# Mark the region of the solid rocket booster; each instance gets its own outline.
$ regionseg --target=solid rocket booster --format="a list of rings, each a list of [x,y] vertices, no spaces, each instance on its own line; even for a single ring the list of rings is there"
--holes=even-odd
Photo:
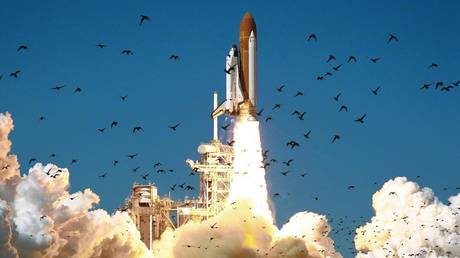
[[[212,112],[211,117],[214,118],[224,114],[235,116],[246,114],[256,118],[257,84],[257,32],[255,22],[251,14],[248,11],[244,16],[240,24],[240,49],[234,44],[226,58],[225,73],[226,71],[226,100],[221,104]]]

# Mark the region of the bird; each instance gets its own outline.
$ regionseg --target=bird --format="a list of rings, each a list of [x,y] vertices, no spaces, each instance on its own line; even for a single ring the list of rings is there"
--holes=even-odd
[[[43,116],[40,116],[39,119],[41,121],[43,121],[47,119]]]
[[[303,96],[304,95],[303,92],[299,91],[298,90],[294,97]]]
[[[139,154],[135,153],[137,154],[128,154],[127,157],[131,159],[133,159]]]
[[[429,89],[429,87],[433,84],[431,83],[427,84],[423,84],[420,88],[420,90],[424,90]]]
[[[460,85],[460,80],[457,81],[452,83],[452,85],[457,86],[455,87],[459,87]]]
[[[41,220],[47,217],[46,215],[42,215],[40,218],[40,220]]]
[[[132,131],[133,134],[137,132],[139,132],[144,131],[142,127],[140,126],[135,126]]]
[[[225,132],[231,124],[226,124],[228,125],[221,126],[221,127]]]
[[[376,58],[370,58],[370,61],[374,63],[376,63],[382,58],[378,57]]]
[[[394,34],[390,34],[388,37],[388,39],[387,44],[394,40],[395,41],[399,41],[399,39]]]
[[[293,140],[290,141],[285,145],[291,147],[291,149],[295,149],[293,148],[301,146],[300,145],[299,143]]]
[[[169,126],[167,127],[174,131],[176,131],[178,127],[180,124],[180,123],[177,124],[172,126]]]
[[[28,46],[26,45],[20,45],[17,50],[18,51],[27,50],[28,48]]]
[[[433,63],[429,65],[428,68],[438,68],[439,66],[439,64],[435,63]]]
[[[340,67],[341,69],[342,64],[335,66],[334,66],[331,68],[335,71],[339,71]]]
[[[111,126],[111,128],[118,126],[119,122],[117,121],[112,121]]]
[[[53,153],[49,155],[49,158],[55,158],[57,155]]]
[[[146,21],[150,21],[150,17],[145,15],[140,15],[140,21],[139,26],[140,26]]]
[[[325,80],[325,77],[323,76],[317,76],[317,80],[321,80],[319,81],[324,80]]]
[[[106,47],[106,45],[100,43],[95,46],[99,47],[101,49]]]
[[[133,55],[133,51],[128,49],[123,49],[125,50],[122,50],[121,54],[129,55]]]
[[[278,92],[282,92],[282,91],[285,86],[284,84],[282,85],[276,89]]]
[[[20,70],[16,70],[16,71],[9,74],[10,77],[18,78],[18,76],[21,71]]]
[[[302,177],[306,177],[304,176],[307,175],[307,173],[303,173],[299,175]]]
[[[306,139],[310,139],[310,137],[312,130],[309,130],[307,133],[303,134]]]
[[[283,171],[285,172],[281,172],[281,173],[283,176],[287,176],[287,174],[291,171]]]
[[[105,178],[107,174],[107,172],[104,173],[98,176],[101,178]]]
[[[347,59],[347,63],[351,63],[352,62],[356,63],[357,62],[357,58],[354,56],[349,56],[348,61]]]
[[[123,95],[125,96],[120,96],[120,97],[122,101],[126,101],[126,100],[128,96],[129,95]]]
[[[175,61],[179,59],[179,56],[177,55],[170,55],[169,60],[174,60]]]
[[[224,69],[225,73],[227,74],[231,74],[231,72],[235,70],[236,65],[234,65],[228,68],[229,69]]]
[[[332,143],[333,143],[337,140],[341,139],[341,136],[337,134],[336,133],[333,137],[331,144]]]
[[[139,166],[133,169],[132,170],[133,172],[137,172],[140,167]]]
[[[328,63],[329,62],[334,60],[335,62],[336,58],[334,55],[329,55],[329,56],[326,62]]]
[[[67,86],[65,85],[60,85],[62,86],[58,86],[50,88],[51,90],[55,90],[58,91],[64,88],[65,87]]]
[[[154,164],[154,168],[155,168],[162,165],[162,163],[160,162],[158,162]]]
[[[346,105],[342,105],[339,110],[340,113],[342,110],[344,110],[342,111],[348,112],[348,107]]]
[[[299,120],[304,120],[304,116],[306,113],[307,112],[303,112],[299,114],[298,117]]]
[[[268,116],[265,120],[265,122],[267,122],[271,120],[273,120],[273,118],[269,116],[269,118]]]
[[[215,229],[219,227],[215,226],[218,224],[216,223],[212,224],[214,225],[210,225],[211,230],[212,229]]]
[[[113,162],[113,166],[115,166],[120,162],[118,160],[114,160]]]
[[[335,96],[332,98],[337,102],[338,102],[340,97],[342,93],[343,92],[340,92]]]
[[[355,186],[353,185],[351,185],[347,187],[348,190],[355,189]]]
[[[275,104],[272,109],[273,110],[279,108],[281,108],[281,104]]]
[[[261,116],[264,110],[264,108],[263,108],[257,112],[257,116]]]
[[[76,159],[72,159],[70,165],[71,163],[71,165],[76,163],[79,161]]]
[[[37,159],[36,158],[33,158],[29,159],[28,165],[29,163],[29,165],[34,162],[37,162]]]
[[[105,130],[105,128],[98,128],[97,130],[101,133],[103,133]]]
[[[375,95],[377,96],[378,95],[378,91],[379,91],[381,87],[379,85],[377,88],[373,89],[371,89],[371,92]]]
[[[288,161],[283,161],[282,163],[287,166],[291,166],[290,165],[293,161],[293,159],[289,159]]]
[[[317,41],[317,37],[316,34],[312,33],[307,36],[307,41],[309,41],[313,40]]]
[[[355,122],[364,123],[364,118],[366,117],[366,113],[364,114],[360,117],[354,120]]]
[[[76,87],[73,93],[75,94],[76,93],[81,93],[82,91],[83,90],[79,87]]]

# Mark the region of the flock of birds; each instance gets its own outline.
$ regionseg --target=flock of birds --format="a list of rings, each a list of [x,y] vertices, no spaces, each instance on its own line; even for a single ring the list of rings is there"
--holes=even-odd
[[[364,217],[354,218],[348,216],[335,218],[328,214],[330,222],[336,225],[331,233],[336,235],[344,233],[351,242],[355,232],[356,225],[361,225],[364,221]],[[361,61],[355,56],[349,56],[346,60],[346,64],[338,63],[337,59],[333,54],[326,57],[326,62],[332,69],[316,76],[317,81],[323,81],[333,76],[341,70],[344,65],[350,65]],[[419,89],[423,91],[433,89],[443,92],[449,92],[460,87],[460,80],[452,82],[440,81],[424,83]],[[268,123],[275,119],[274,115],[277,110],[285,108],[283,103],[274,103],[269,112],[264,107],[256,113],[260,120]],[[331,96],[332,101],[338,104],[338,112],[349,112],[348,104],[342,103],[341,98],[342,92],[338,92],[335,96]],[[153,171],[159,174],[176,172],[174,169],[164,167],[160,161],[152,162]],[[262,167],[268,169],[270,166],[279,162],[276,158],[269,156],[269,150],[264,150]],[[197,189],[195,187],[184,182],[178,182],[169,187],[172,192],[179,188],[189,192]],[[119,126],[121,122],[113,120],[109,125],[101,127],[95,129],[96,133],[102,134]],[[368,113],[362,113],[355,118],[353,122],[359,124],[365,124]],[[299,110],[293,110],[291,116],[301,120],[305,119],[306,112]],[[293,149],[301,147],[300,141],[296,140],[290,140],[285,144],[288,148]],[[62,170],[58,170],[51,169],[45,172],[50,178],[56,178],[61,174]],[[369,90],[369,95],[378,97],[381,93],[383,87],[379,86]],[[394,44],[398,42],[400,38],[393,34],[389,34],[386,44]],[[331,135],[330,144],[337,144],[343,136],[338,133]],[[139,26],[143,26],[152,19],[148,16],[144,15],[140,15],[139,20]],[[144,132],[142,125],[133,125],[131,131],[132,135]],[[20,79],[22,70],[16,70],[9,73],[10,79]],[[66,85],[60,85],[49,88],[49,90],[59,92],[64,91],[69,87]],[[314,42],[318,41],[318,36],[313,33],[306,36],[306,42]],[[178,123],[166,126],[173,132],[178,131],[182,123]],[[310,140],[313,136],[312,130],[307,130],[303,135],[303,139]],[[286,169],[288,169],[294,161],[292,158],[281,162]],[[377,64],[383,57],[372,57],[367,60],[371,64]],[[78,86],[72,89],[73,94],[84,94],[84,89]],[[134,55],[133,49],[124,49],[119,53],[122,55]],[[30,51],[27,45],[23,44],[17,47],[18,52]],[[126,155],[127,160],[135,160],[139,153],[131,153]],[[280,94],[285,92],[286,85],[279,85],[275,90]],[[427,64],[427,69],[439,69],[440,65],[436,63]],[[145,181],[149,180],[150,172],[139,175],[140,179]],[[175,61],[179,60],[178,54],[171,54],[168,60]],[[97,175],[100,179],[104,179],[110,174],[107,172],[103,172]],[[292,97],[297,98],[304,96],[303,91],[297,91]],[[288,176],[292,173],[288,170],[280,171],[281,176]],[[107,44],[99,43],[94,46],[101,49],[107,48]],[[119,96],[121,102],[128,102],[128,95]],[[28,163],[31,164],[40,161],[34,157],[29,159]],[[222,130],[226,131],[231,128],[231,124],[221,126]],[[111,162],[114,167],[120,164],[120,160],[116,159]],[[74,158],[70,160],[70,165],[78,163],[79,159]],[[356,185],[349,185],[346,189],[350,191],[356,189]],[[138,172],[141,167],[137,166],[132,169],[133,172]],[[277,192],[272,194],[273,197],[280,197],[282,194]],[[46,117],[43,115],[38,118],[39,121],[45,121]],[[56,158],[58,154],[52,153],[49,158]],[[191,245],[184,245],[188,248],[201,248]],[[230,68],[224,73],[232,73],[234,69]],[[300,173],[299,177],[305,177],[308,173]],[[5,75],[0,73],[0,80],[4,79]],[[228,145],[233,145],[235,141],[228,141]],[[196,171],[192,171],[189,176],[196,175]],[[211,228],[216,229],[218,228],[215,223]],[[312,197],[318,202],[319,196]],[[274,113],[265,116],[267,112]],[[0,169],[1,171],[9,167],[4,167]],[[354,252],[351,246],[349,251]],[[211,235],[210,241],[214,239]]]

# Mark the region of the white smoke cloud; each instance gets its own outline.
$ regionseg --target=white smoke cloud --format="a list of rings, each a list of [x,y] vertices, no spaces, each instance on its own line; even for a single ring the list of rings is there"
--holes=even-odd
[[[140,240],[139,233],[127,213],[118,212],[113,215],[109,215],[103,210],[90,210],[93,206],[99,202],[99,197],[89,189],[72,194],[68,192],[69,186],[69,173],[67,169],[61,169],[51,164],[44,166],[39,163],[32,167],[26,175],[20,176],[17,156],[9,154],[12,142],[7,137],[13,129],[13,121],[9,113],[0,115],[0,257],[76,257],[80,258],[91,257],[153,257],[151,253]]]
[[[441,203],[430,188],[420,188],[416,183],[408,181],[405,177],[398,177],[384,184],[382,189],[373,195],[373,207],[375,211],[375,215],[369,223],[357,229],[355,239],[356,248],[359,252],[356,256],[361,258],[370,257],[460,257],[460,194],[449,198],[450,205]]]

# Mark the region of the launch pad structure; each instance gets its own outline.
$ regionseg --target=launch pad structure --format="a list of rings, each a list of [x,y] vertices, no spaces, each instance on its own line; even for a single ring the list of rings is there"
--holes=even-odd
[[[198,222],[206,220],[218,214],[225,207],[231,184],[234,154],[232,146],[219,142],[217,135],[217,118],[214,118],[213,125],[213,138],[211,142],[207,143],[201,143],[197,149],[201,159],[194,161],[189,159],[185,160],[187,164],[192,170],[191,174],[199,176],[199,193],[198,198],[194,199],[185,198],[181,201],[172,200],[170,196],[162,197],[158,196],[158,188],[153,184],[134,184],[132,187],[132,193],[130,197],[126,199],[122,210],[128,212],[140,232],[141,239],[149,249],[153,249],[153,241],[159,239],[161,235],[168,227],[174,229],[190,221],[194,221]],[[217,93],[214,93],[214,109],[217,105]]]

